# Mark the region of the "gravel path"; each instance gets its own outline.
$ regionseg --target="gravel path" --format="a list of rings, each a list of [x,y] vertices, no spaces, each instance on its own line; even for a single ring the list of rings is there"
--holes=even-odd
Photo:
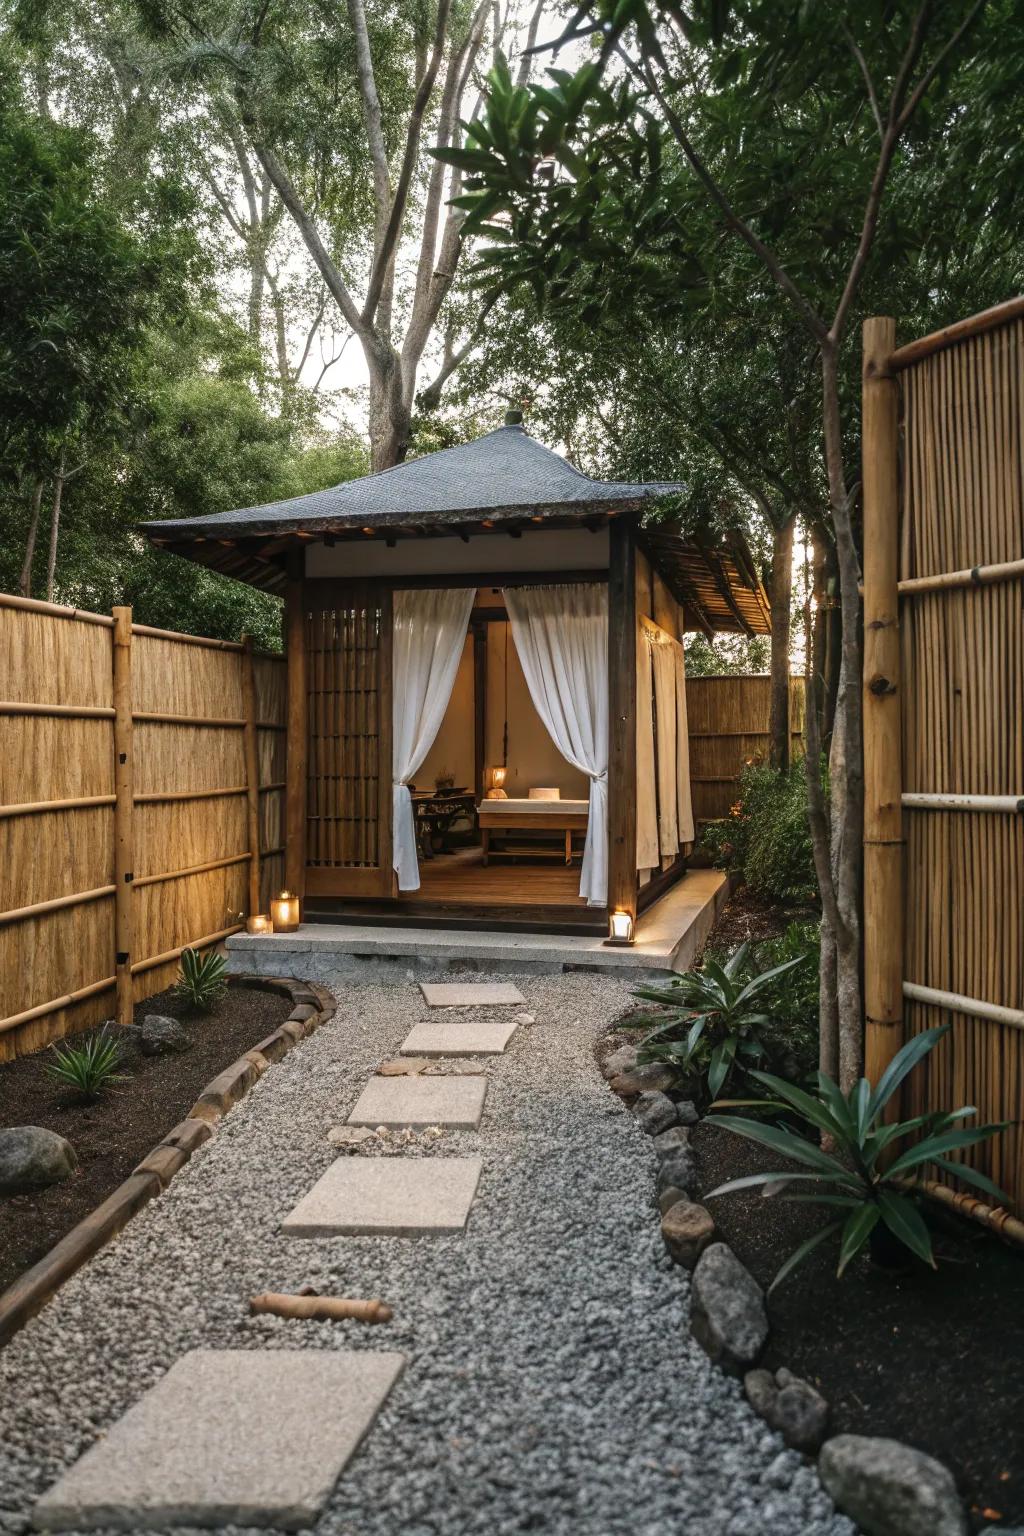
[[[319,1536],[494,1536],[523,1531],[592,1536],[850,1536],[854,1527],[834,1512],[814,1473],[750,1412],[736,1385],[710,1366],[685,1327],[687,1277],[663,1253],[653,1204],[654,1158],[649,1142],[604,1084],[593,1061],[593,1040],[628,1001],[628,988],[615,978],[578,974],[516,978],[538,1022],[517,1032],[506,1055],[488,1064],[491,1085],[482,1128],[407,1147],[402,1155],[481,1154],[485,1166],[467,1233],[459,1238],[288,1240],[279,1235],[280,1220],[334,1159],[325,1132],[344,1119],[369,1075],[426,1013],[414,984],[334,982],[338,1017],[268,1073],[173,1183],[0,1354],[0,1532],[22,1532],[35,1497],[189,1347],[395,1348],[408,1354],[407,1369],[316,1528]],[[308,1281],[334,1293],[385,1297],[397,1315],[385,1329],[248,1317],[245,1302],[257,1290],[291,1290]],[[282,1425],[281,1455],[302,1425]]]

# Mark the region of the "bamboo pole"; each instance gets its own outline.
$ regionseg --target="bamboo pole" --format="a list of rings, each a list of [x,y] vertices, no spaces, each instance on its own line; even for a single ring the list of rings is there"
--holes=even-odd
[[[96,614],[87,610],[78,610],[46,601],[28,598],[12,594],[0,593],[0,607],[12,608],[59,618],[74,620],[112,629],[114,621],[109,615]]]
[[[81,706],[21,701],[1,701],[0,706],[0,715],[19,716],[39,716],[61,718],[96,719],[111,719],[115,716],[113,708],[104,706]]]
[[[950,348],[967,339],[981,335],[1009,323],[1024,313],[1024,297],[1019,296],[923,337],[916,339],[891,353],[890,366],[893,371],[899,371],[937,352]]]
[[[236,729],[244,729],[247,723],[244,718],[232,717],[209,717],[158,711],[141,711],[133,713],[132,719],[136,723],[147,723],[178,725],[190,727],[206,727]]]
[[[143,876],[136,877],[133,882],[134,888],[139,888],[170,881],[189,876],[206,873],[239,864],[251,859],[250,851],[246,850],[241,853],[225,856],[195,865],[164,872],[158,872]]]
[[[112,883],[86,891],[49,899],[0,913],[0,926],[40,916],[91,902],[114,895],[116,888]]]
[[[234,924],[169,950],[134,963],[132,967],[133,974],[139,974],[179,958],[185,949],[201,949],[210,947],[241,930],[243,925]]]
[[[957,993],[910,982],[904,982],[902,988],[903,995],[911,1000],[960,1014],[970,1019],[980,1018],[1012,1028],[1024,1030],[1024,1010],[1019,1010],[973,998]]]
[[[301,568],[293,565],[289,576],[286,601],[287,686],[286,789],[285,820],[285,884],[289,890],[300,898],[300,911],[305,888],[306,846],[307,750],[307,678],[304,580]]]
[[[942,591],[993,585],[1013,581],[1024,577],[1024,558],[988,564],[981,564],[952,571],[901,580],[898,584],[900,597],[925,592]]]
[[[863,685],[864,731],[864,988],[866,1021],[865,1072],[876,1083],[902,1043],[904,938],[901,715],[898,574],[899,548],[898,393],[888,362],[895,345],[895,320],[869,317],[863,326],[863,428],[864,662]]]
[[[113,806],[116,800],[116,795],[100,795],[98,796],[82,796],[42,801],[17,803],[0,806],[0,819],[52,812],[59,812],[78,809],[92,809]]]
[[[1024,796],[959,793],[922,793],[912,792],[901,795],[902,804],[905,809],[926,810],[958,810],[988,813],[1024,814]]]
[[[315,1320],[355,1320],[378,1325],[391,1321],[393,1314],[391,1307],[379,1299],[363,1299],[331,1297],[314,1294],[296,1294],[265,1292],[250,1298],[250,1311],[254,1314],[270,1314],[292,1319]]]
[[[131,960],[132,938],[133,824],[133,735],[131,663],[132,629],[130,607],[115,607],[112,612],[114,622],[113,643],[113,686],[114,714],[113,733],[115,794],[114,829],[116,1019],[119,1024],[129,1024],[133,1021],[134,1001]]]
[[[133,634],[228,652],[240,652],[244,648],[242,643],[181,632],[177,632],[142,624],[133,624]]]
[[[86,985],[50,1001],[40,1004],[0,1021],[0,1034],[7,1033],[20,1026],[64,1009],[115,987],[116,977],[110,976]]]
[[[259,766],[257,730],[257,713],[253,643],[251,634],[243,638],[242,661],[242,684],[246,723],[244,741],[246,771],[248,840],[250,860],[248,880],[248,903],[250,917],[260,911],[260,847]]]

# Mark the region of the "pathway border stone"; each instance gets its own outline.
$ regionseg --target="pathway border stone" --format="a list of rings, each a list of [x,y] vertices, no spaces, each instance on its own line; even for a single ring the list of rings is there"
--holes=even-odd
[[[197,1350],[188,1352],[77,1461],[37,1503],[32,1520],[43,1531],[113,1528],[131,1531],[178,1525],[216,1526],[234,1524],[293,1530],[313,1526],[343,1469],[359,1445],[403,1367],[405,1357],[394,1352],[306,1350]]]
[[[294,1237],[361,1236],[366,1235],[412,1237],[458,1233],[465,1229],[482,1169],[481,1158],[455,1158],[349,1157],[340,1157],[294,1207],[282,1224],[282,1231]]]
[[[255,986],[290,998],[294,1006],[287,1021],[208,1084],[187,1117],[173,1128],[147,1155],[126,1180],[0,1295],[0,1348],[55,1294],[63,1283],[121,1231],[134,1214],[153,1197],[159,1195],[197,1147],[212,1136],[220,1120],[271,1065],[336,1013],[336,1001],[326,989],[293,979],[243,974],[229,977],[229,984]]]

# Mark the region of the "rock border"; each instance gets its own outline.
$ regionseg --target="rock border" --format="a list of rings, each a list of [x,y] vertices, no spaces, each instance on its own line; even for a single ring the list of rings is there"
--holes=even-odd
[[[229,976],[229,985],[249,985],[286,997],[293,1003],[290,1015],[283,1024],[221,1072],[203,1088],[188,1115],[163,1137],[121,1184],[0,1295],[0,1345],[1,1349],[77,1270],[112,1240],[146,1203],[161,1194],[196,1149],[212,1136],[222,1118],[241,1100],[267,1069],[335,1015],[337,1003],[327,989],[292,978],[244,974]]]
[[[690,1331],[714,1364],[742,1381],[746,1400],[771,1429],[779,1433],[787,1447],[814,1461],[822,1485],[840,1511],[873,1536],[968,1536],[967,1514],[951,1473],[941,1462],[914,1447],[888,1438],[847,1434],[828,1436],[829,1404],[813,1385],[781,1366],[775,1373],[756,1366],[769,1339],[770,1328],[762,1288],[718,1233],[712,1216],[701,1203],[697,1165],[690,1143],[690,1131],[702,1118],[692,1103],[668,1097],[675,1078],[672,1069],[658,1061],[638,1066],[636,1046],[622,1045],[598,1063],[611,1088],[631,1110],[640,1129],[650,1136],[658,1161],[656,1192],[663,1239],[673,1261],[691,1272]]]

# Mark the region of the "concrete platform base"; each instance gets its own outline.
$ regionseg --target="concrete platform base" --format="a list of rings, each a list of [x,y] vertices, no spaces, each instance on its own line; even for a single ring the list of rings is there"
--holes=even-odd
[[[626,971],[631,979],[686,970],[703,944],[728,896],[729,878],[717,870],[692,870],[640,917],[635,946],[623,948],[608,947],[597,937],[435,929],[403,929],[390,926],[305,924],[296,933],[261,936],[235,934],[226,941],[230,971],[296,976],[317,981],[341,972],[370,979],[411,979],[419,972],[548,974],[581,969],[612,974]]]
[[[111,1528],[132,1532],[173,1527],[267,1526],[288,1531],[312,1527],[343,1468],[366,1433],[403,1366],[404,1356],[387,1351],[276,1350],[196,1350],[185,1355],[38,1501],[32,1518],[37,1529],[51,1531]]]

